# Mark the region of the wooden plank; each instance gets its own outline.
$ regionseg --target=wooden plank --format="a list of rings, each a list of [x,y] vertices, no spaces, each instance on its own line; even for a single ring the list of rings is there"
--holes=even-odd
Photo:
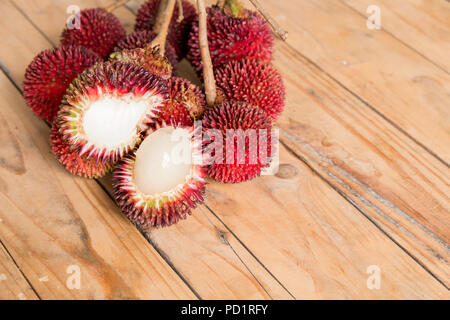
[[[375,1],[367,0],[342,0],[349,6],[358,11],[365,16],[370,16],[366,11],[368,6],[376,4],[380,8],[381,16],[381,27],[414,49],[440,67],[448,72],[450,69],[450,58],[449,54],[450,50],[450,5],[449,1],[435,0],[420,1],[412,0],[393,1],[385,0]]]
[[[265,176],[252,181],[235,185],[211,184],[209,188],[207,205],[220,214],[220,218],[286,286],[289,291],[298,299],[343,299],[358,298],[363,299],[420,298],[442,298],[450,296],[448,290],[437,281],[380,231],[348,202],[326,184],[305,165],[282,148],[280,152],[280,171],[274,176]],[[366,286],[368,276],[365,271],[373,264],[380,268],[383,281],[379,290],[371,290]]]
[[[67,174],[54,158],[51,152],[47,137],[49,133],[48,127],[33,115],[25,105],[22,98],[7,78],[1,73],[0,78],[0,96],[2,100],[0,111],[0,141],[2,145],[0,152],[0,217],[3,221],[0,225],[0,238],[41,297],[45,299],[86,298],[108,298],[112,299],[133,298],[196,298],[191,291],[141,235],[120,213],[115,205],[104,193],[95,181],[74,178]],[[66,285],[70,277],[71,268],[80,269],[81,285],[80,289],[70,289]],[[39,281],[43,277],[49,279],[45,282]]]
[[[448,168],[376,114],[367,112],[360,100],[338,85],[318,68],[287,45],[280,45],[276,55],[275,65],[282,73],[286,81],[287,93],[287,108],[278,123],[281,129],[280,136],[289,147],[336,188],[357,205],[360,210],[418,259],[440,279],[449,286],[450,199],[450,178]]]
[[[450,108],[448,108],[448,93],[450,89],[450,75],[426,60],[422,56],[382,30],[369,30],[366,26],[366,18],[337,0],[322,1],[316,0],[281,1],[275,0],[266,0],[263,4],[290,33],[287,43],[318,65],[326,72],[331,75],[370,106],[365,108],[369,113],[371,108],[388,119],[447,163],[450,162],[450,145],[449,141],[450,123]]]
[[[2,245],[0,243],[0,300],[38,300],[39,298],[30,286],[10,256]]]
[[[202,298],[229,299],[242,299],[246,298],[259,299],[275,298],[282,299],[293,298],[236,239],[230,235],[225,242],[220,235],[224,234],[216,223],[210,220],[198,210],[194,213],[195,219],[190,219],[181,225],[160,231],[155,231],[150,234],[152,244],[157,247],[161,254],[168,259],[188,281]],[[49,42],[35,30],[28,29],[18,33],[4,34],[5,39],[27,56],[17,61],[6,52],[0,52],[0,59],[15,83],[19,86],[23,78],[23,71],[36,52],[48,46]],[[46,16],[36,3],[48,9],[49,14],[57,16],[64,16],[66,5],[78,3],[82,9],[86,4],[93,5],[91,1],[87,2],[57,1],[52,6],[49,1],[17,2],[18,10],[22,10],[38,27],[43,26],[45,34],[52,43],[57,43],[60,32],[54,32],[56,24],[49,24],[48,21],[56,21],[50,16]],[[126,24],[131,25],[134,17],[127,9],[118,9]],[[11,12],[7,12],[9,19],[16,20],[21,19],[14,7],[9,7]],[[111,188],[110,176],[101,181],[105,188]],[[33,49],[28,49],[26,45],[27,41],[31,36],[34,40]],[[204,282],[205,274],[209,275],[208,282]],[[104,0],[96,5],[106,5]],[[59,21],[64,25],[65,17]],[[205,256],[205,259],[198,259],[198,256]],[[30,27],[30,23],[22,22]]]
[[[330,183],[358,206],[359,209],[438,277],[449,286],[449,267],[450,203],[448,198],[450,177],[446,166],[425,151],[379,116],[367,109],[363,103],[336,83],[332,79],[289,46],[278,41],[276,50],[274,63],[283,75],[287,88],[287,105],[284,113],[278,123],[282,140]],[[302,30],[293,29],[291,33],[302,33]],[[281,14],[277,11],[273,11],[275,17]]]
[[[303,188],[323,191],[326,195],[312,196],[307,199],[302,199],[303,207],[298,205],[299,190],[302,186],[297,180],[284,185],[277,182],[278,177],[265,177],[246,184],[235,186],[226,186],[218,184],[211,184],[209,196],[215,212],[220,212],[220,216],[230,227],[229,220],[237,221],[231,228],[270,270],[276,270],[275,274],[298,297],[385,297],[400,296],[419,297],[429,296],[442,297],[447,292],[433,278],[416,264],[402,251],[392,243],[354,209],[296,159],[291,157],[294,169],[299,167],[306,180],[311,179],[315,184],[307,183]],[[387,286],[382,292],[374,292],[365,287],[367,275],[365,274],[369,256],[386,264],[388,273]],[[267,193],[272,190],[282,193],[293,205],[289,210],[275,208],[286,201],[267,198]],[[321,202],[324,197],[329,198],[334,210],[330,210]],[[245,190],[251,190],[257,201],[245,199]],[[301,224],[301,219],[318,221],[313,228],[310,223]],[[395,262],[385,258],[383,251],[388,253],[396,257]],[[337,242],[322,246],[321,242],[329,238]],[[349,260],[357,260],[354,268],[348,269]],[[300,225],[308,226],[303,234],[297,230]],[[417,284],[422,282],[426,284],[422,292],[417,288]],[[356,225],[357,232],[349,236],[346,224],[352,232]],[[275,179],[275,183],[269,184],[263,179]],[[341,219],[338,227],[333,227],[337,218]],[[317,235],[317,242],[306,234]],[[359,233],[367,234],[369,241],[363,242],[366,238]],[[282,168],[290,168],[288,160]],[[289,157],[284,149],[281,156]],[[162,229],[159,237],[167,235]],[[280,222],[274,229],[273,221]],[[314,243],[314,248],[309,247],[309,242]],[[348,210],[345,215],[339,210]],[[280,220],[281,215],[289,218]],[[289,231],[286,235],[279,230]],[[334,228],[339,229],[336,236]],[[321,259],[314,257],[319,253]],[[258,208],[254,207],[255,203],[259,203]],[[250,211],[253,217],[247,216]],[[319,226],[325,226],[323,231]],[[289,240],[289,235],[295,236]],[[325,268],[331,273],[324,272]],[[255,183],[255,187],[248,186]],[[245,208],[241,210],[241,203]],[[312,214],[312,218],[305,217]]]
[[[2,101],[0,112],[0,178],[0,238],[40,296],[45,299],[86,298],[196,298],[188,287],[134,227],[122,216],[114,203],[105,194],[95,181],[75,179],[66,173],[53,157],[48,141],[48,127],[31,113],[19,93],[5,76],[0,74],[0,94]],[[10,3],[5,3],[0,14],[2,29],[3,40],[23,54],[27,51],[28,45],[33,46],[40,35],[30,25],[23,23]],[[70,276],[67,271],[71,265],[81,269],[81,288],[71,290],[65,285]],[[1,59],[8,53],[17,57],[9,46],[8,51],[1,49]],[[14,34],[21,34],[28,41],[20,42],[14,38]],[[48,281],[39,281],[46,277]]]

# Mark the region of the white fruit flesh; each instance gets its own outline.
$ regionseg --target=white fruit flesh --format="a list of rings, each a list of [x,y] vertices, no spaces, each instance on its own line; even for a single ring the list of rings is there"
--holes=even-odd
[[[131,95],[126,95],[121,97],[107,96],[99,100],[92,102],[84,115],[82,124],[84,132],[88,141],[92,144],[106,148],[114,148],[130,142],[136,135],[136,128],[142,120],[149,108],[160,103],[160,98],[156,96],[149,98],[136,98]]]
[[[138,190],[148,195],[152,195],[157,193],[168,192],[180,184],[184,183],[191,172],[192,157],[191,150],[191,133],[184,129],[169,127],[164,127],[150,134],[142,143],[136,153],[136,159],[134,171],[134,176]]]

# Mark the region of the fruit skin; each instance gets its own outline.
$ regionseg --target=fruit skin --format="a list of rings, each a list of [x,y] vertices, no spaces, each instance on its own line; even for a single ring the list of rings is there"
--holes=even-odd
[[[61,35],[61,45],[82,45],[92,50],[104,58],[108,56],[119,41],[126,37],[126,32],[124,28],[117,17],[101,8],[92,8],[88,9],[80,10],[80,29],[70,29],[66,26]]]
[[[65,141],[76,151],[81,155],[85,154],[102,161],[116,161],[132,150],[142,139],[141,134],[147,130],[154,122],[154,118],[166,104],[168,97],[167,84],[162,78],[136,65],[129,63],[122,63],[117,62],[101,62],[87,69],[74,80],[67,91],[55,120]],[[97,146],[91,143],[87,138],[82,127],[83,114],[91,103],[106,95],[121,97],[131,95],[135,98],[154,97],[159,95],[160,103],[152,109],[148,111],[136,128],[136,133],[130,141],[119,147],[111,148]]]
[[[189,80],[177,77],[173,77],[168,80],[169,100],[166,107],[163,108],[159,116],[159,120],[168,124],[187,126],[192,126],[195,120],[197,120],[201,118],[206,108],[206,101],[205,96],[200,88],[189,81]]]
[[[275,122],[283,110],[285,101],[285,89],[282,78],[278,71],[269,64],[253,60],[244,59],[242,60],[229,62],[215,69],[214,73],[219,97],[224,100],[228,100],[246,102],[263,109]]]
[[[159,51],[159,48],[154,47],[149,49],[145,48],[138,48],[129,50],[127,49],[117,52],[112,53],[110,56],[110,61],[119,61],[123,63],[131,63],[143,68],[161,77],[166,80],[172,76],[172,67],[170,63],[167,58],[162,56]]]
[[[104,176],[113,169],[113,164],[109,161],[103,162],[91,157],[87,157],[86,155],[79,155],[79,153],[71,149],[71,148],[63,139],[56,125],[53,125],[50,132],[51,147],[53,153],[61,164],[70,172],[75,175],[87,178],[98,178]]]
[[[222,146],[222,154],[213,152],[210,164],[207,170],[208,176],[217,181],[228,183],[236,183],[249,180],[261,174],[261,170],[270,164],[272,146],[271,145],[271,121],[264,111],[256,107],[249,104],[231,101],[217,105],[205,112],[202,122],[203,142],[204,140],[203,149],[204,156],[208,156],[211,152],[209,148],[213,148],[218,151]],[[252,156],[250,153],[250,139],[245,138],[245,154],[239,151],[235,141],[234,154],[232,149],[227,151],[227,129],[237,130],[242,129],[244,134],[250,129],[256,129],[255,133],[258,140],[256,141],[255,150],[259,150],[259,141],[265,141],[262,139],[267,139],[267,160],[263,161],[258,152]],[[213,138],[207,132],[212,129],[218,130],[222,134],[223,140],[219,141]],[[238,156],[244,156],[245,163],[238,163]],[[263,130],[266,134],[266,138],[261,136],[259,130]],[[227,163],[229,158],[234,159],[234,163]]]
[[[114,49],[114,52],[121,51],[125,49],[131,50],[138,48],[143,48],[154,39],[156,35],[152,31],[148,30],[142,30],[138,31],[135,31],[127,36],[126,38],[120,41]],[[166,42],[165,49],[165,56],[169,61],[172,67],[175,68],[178,62],[177,57],[175,50],[170,43]]]
[[[135,159],[135,155],[131,154],[120,161],[116,167],[113,174],[113,183],[114,195],[116,202],[123,213],[133,222],[144,228],[169,226],[176,223],[181,219],[185,219],[197,205],[204,202],[205,194],[205,187],[207,183],[204,178],[206,174],[203,166],[199,165],[193,164],[191,175],[184,184],[178,186],[170,191],[153,195],[146,195],[138,190],[133,176]],[[194,151],[200,154],[201,150],[200,146],[196,146]],[[192,134],[194,129],[190,128]],[[153,129],[156,130],[161,127]]]
[[[268,62],[272,61],[273,43],[274,38],[269,26],[261,15],[255,12],[244,9],[243,18],[235,18],[229,15],[216,6],[207,9],[208,19],[207,17],[208,42],[213,66],[216,67],[233,60],[239,60],[245,58],[252,60],[258,60]],[[198,18],[192,24],[192,28],[189,35],[188,46],[189,47],[188,58],[196,70],[200,72],[202,68],[200,48],[198,39],[199,37]]]
[[[38,54],[28,66],[25,73],[25,78],[23,82],[23,94],[26,102],[37,116],[50,122],[54,120],[62,99],[66,91],[73,79],[90,66],[102,60],[97,54],[90,50],[80,46],[63,46],[61,47],[43,51]]]
[[[192,22],[197,16],[195,8],[188,0],[182,0],[183,14],[184,18],[181,22],[177,22],[179,11],[177,3],[175,6],[167,37],[167,40],[175,50],[179,61],[187,54],[187,41]],[[160,0],[148,0],[141,6],[136,16],[136,21],[135,30],[152,30],[158,10],[160,4]]]

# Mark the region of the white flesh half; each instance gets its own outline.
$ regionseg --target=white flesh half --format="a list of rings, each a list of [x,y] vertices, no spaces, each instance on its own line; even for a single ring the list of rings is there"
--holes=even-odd
[[[191,142],[192,133],[184,129],[169,127],[165,127],[155,131],[144,140],[137,151],[134,172],[135,179],[138,190],[147,195],[151,195],[170,191],[178,185],[186,182],[186,178],[191,174],[192,155]]]
[[[126,95],[121,97],[107,96],[99,100],[93,102],[89,107],[83,117],[82,124],[84,132],[89,143],[100,147],[113,149],[128,143],[133,140],[136,135],[136,129],[149,109],[159,104],[161,99],[156,96],[150,98],[146,97],[136,98],[132,95]]]

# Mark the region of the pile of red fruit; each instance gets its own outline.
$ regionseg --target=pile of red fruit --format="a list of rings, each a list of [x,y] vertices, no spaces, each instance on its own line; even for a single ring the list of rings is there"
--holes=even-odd
[[[238,0],[219,1],[217,5],[205,10],[203,0],[197,0],[200,15],[188,0],[148,0],[141,7],[136,17],[135,31],[127,36],[122,24],[109,10],[100,8],[86,9],[80,12],[79,28],[66,27],[62,33],[59,47],[39,53],[27,68],[23,85],[24,98],[36,115],[52,124],[50,136],[52,150],[61,164],[73,174],[88,178],[100,178],[112,170],[115,199],[121,210],[128,218],[142,227],[171,225],[190,214],[191,210],[204,201],[206,177],[225,183],[237,183],[257,177],[269,165],[273,147],[270,142],[272,125],[283,111],[285,91],[280,75],[271,65],[274,38],[269,25],[260,14],[243,8]],[[177,63],[185,57],[205,80],[206,98],[202,89],[189,81],[175,75]],[[248,133],[249,129],[257,133],[254,141]],[[242,138],[244,148],[235,147]]]

